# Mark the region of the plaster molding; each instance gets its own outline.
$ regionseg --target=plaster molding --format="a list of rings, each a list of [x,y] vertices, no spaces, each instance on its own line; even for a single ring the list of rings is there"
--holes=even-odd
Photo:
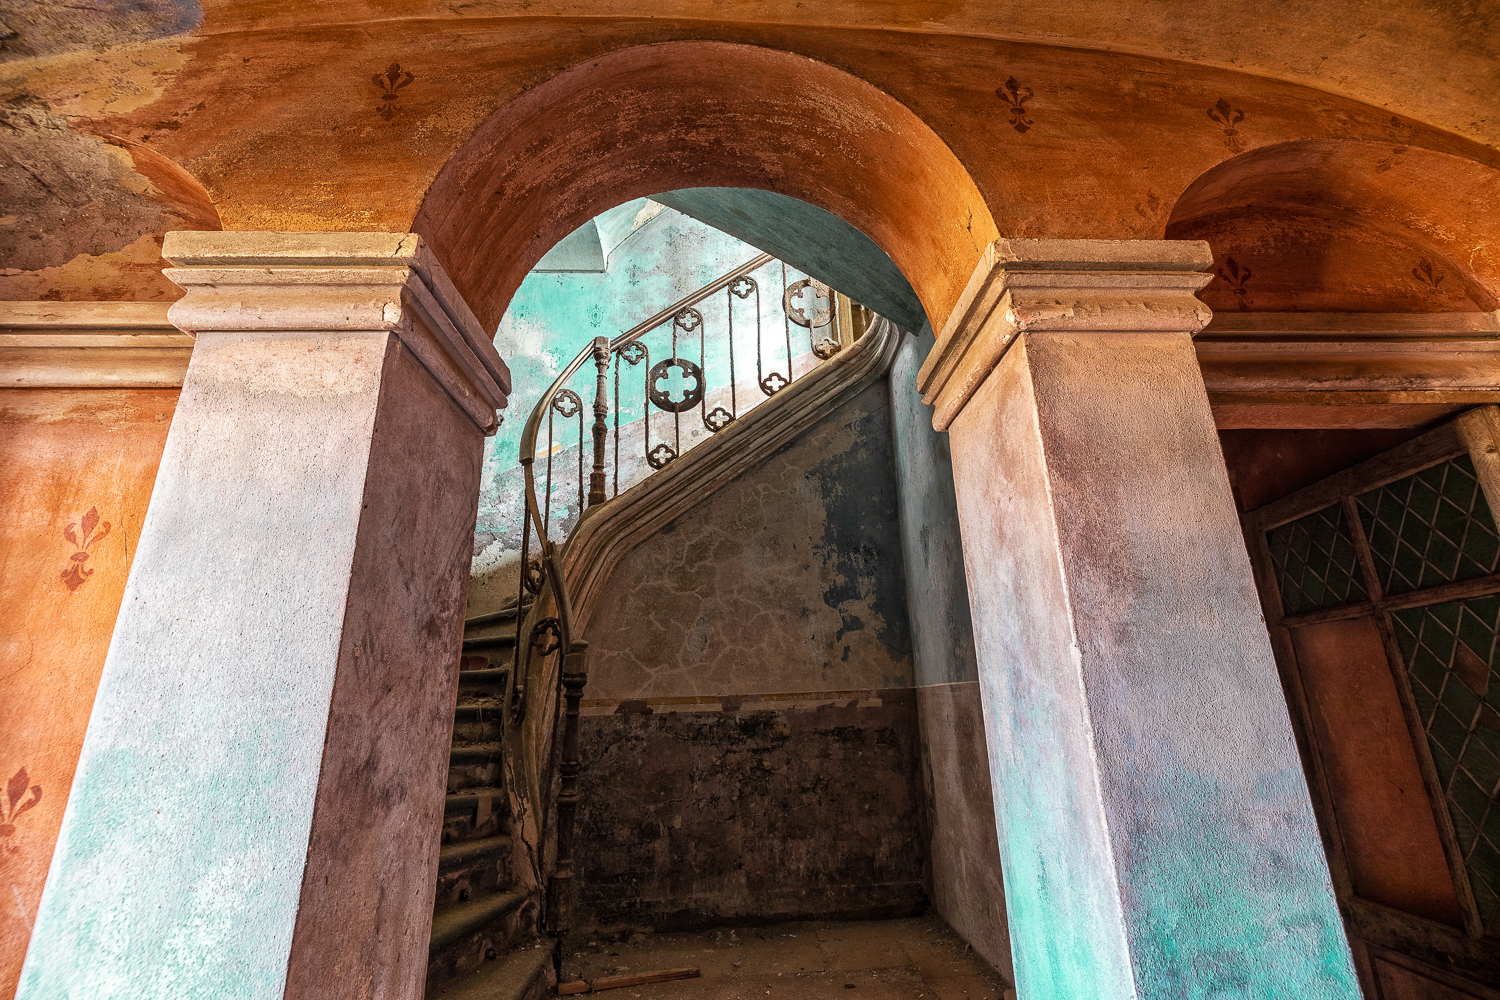
[[[0,388],[181,388],[191,355],[194,339],[171,326],[167,302],[70,302],[28,301],[0,303]]]
[[[944,432],[1020,334],[1038,332],[1121,335],[1172,332],[1194,335],[1208,323],[1213,313],[1194,294],[1214,277],[1204,271],[1213,264],[1208,244],[1198,241],[1141,241],[1001,239],[989,244],[938,336],[937,344],[918,373],[918,386],[926,403],[934,406],[934,428]]]
[[[169,318],[179,329],[197,335],[210,332],[278,331],[321,332],[386,331],[395,334],[484,434],[493,434],[500,422],[495,411],[504,407],[512,385],[508,368],[495,350],[492,339],[457,292],[447,274],[416,233],[171,232],[166,237],[162,255],[172,266],[162,272],[188,293],[169,308]]]
[[[1220,429],[1243,427],[1415,427],[1464,407],[1500,401],[1500,314],[1485,312],[1418,314],[1370,313],[1219,313],[1193,343]]]

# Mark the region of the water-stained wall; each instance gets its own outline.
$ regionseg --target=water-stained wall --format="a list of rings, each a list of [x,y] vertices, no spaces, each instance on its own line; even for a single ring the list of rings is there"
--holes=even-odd
[[[579,859],[582,925],[664,927],[833,915],[910,913],[926,906],[920,753],[886,385],[879,381],[624,559],[588,629],[592,663],[584,703]]]
[[[177,390],[7,390],[0,393],[0,491],[6,515],[0,527],[0,677],[6,696],[0,700],[0,779],[7,786],[0,800],[0,995],[9,996],[16,985],[58,833],[140,527],[145,514],[178,395]]]
[[[932,409],[924,404],[916,387],[916,373],[936,342],[930,327],[926,325],[919,334],[907,334],[892,364],[890,379],[894,453],[899,486],[900,520],[914,651],[915,692],[920,722],[933,904],[940,914],[990,963],[1010,979],[1013,975],[998,839],[968,593],[947,434],[932,429]]]

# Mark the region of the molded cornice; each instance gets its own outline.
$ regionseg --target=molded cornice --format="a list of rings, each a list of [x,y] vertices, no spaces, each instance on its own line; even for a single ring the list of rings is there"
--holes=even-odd
[[[398,336],[449,395],[487,435],[500,424],[495,410],[505,407],[511,384],[509,371],[482,327],[417,233],[174,232],[167,234],[162,255],[173,265],[162,273],[188,292],[167,312],[172,324],[189,333],[264,331],[388,331]]]

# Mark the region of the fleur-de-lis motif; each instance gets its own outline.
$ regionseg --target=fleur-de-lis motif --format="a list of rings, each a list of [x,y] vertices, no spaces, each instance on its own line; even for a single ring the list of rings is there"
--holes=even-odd
[[[377,108],[377,113],[386,121],[392,120],[399,108],[399,92],[414,82],[414,74],[409,71],[404,71],[398,62],[392,62],[384,74],[377,73],[371,78],[374,85],[382,91],[381,103]]]
[[[1215,270],[1216,276],[1228,284],[1236,297],[1238,310],[1246,310],[1248,306],[1246,297],[1247,293],[1247,284],[1253,275],[1249,267],[1244,267],[1231,256],[1225,258],[1224,264]]]
[[[1243,109],[1233,108],[1226,99],[1220,98],[1212,108],[1208,109],[1207,114],[1210,119],[1222,126],[1227,148],[1232,152],[1238,154],[1247,148],[1239,136],[1238,124],[1244,121],[1246,116]]]
[[[1137,214],[1148,221],[1153,221],[1159,214],[1161,207],[1161,200],[1155,192],[1149,190],[1144,202],[1136,202],[1134,207]]]
[[[10,838],[16,831],[15,822],[17,818],[37,805],[42,800],[42,788],[38,785],[31,785],[27,769],[23,766],[7,783],[5,800],[0,803],[0,838]],[[4,849],[4,853],[11,854],[18,852],[17,847],[7,845]]]
[[[1411,272],[1415,280],[1423,287],[1424,291],[1434,294],[1443,294],[1441,286],[1446,275],[1441,269],[1434,266],[1431,261],[1426,258],[1421,258]]]
[[[1396,165],[1402,155],[1408,151],[1409,147],[1403,145],[1394,147],[1393,146],[1391,154],[1378,161],[1375,169],[1377,173],[1383,173],[1388,171]]]
[[[111,527],[110,522],[101,522],[96,506],[91,508],[78,522],[70,522],[62,533],[64,538],[72,544],[75,550],[69,558],[69,565],[59,575],[70,591],[74,591],[93,574],[94,570],[85,566],[90,557],[90,549],[110,533]]]
[[[1024,134],[1034,123],[1026,107],[1027,102],[1034,96],[1032,88],[1023,88],[1014,77],[1010,77],[1003,86],[995,89],[996,96],[1008,104],[1011,119],[1009,124],[1019,133]]]

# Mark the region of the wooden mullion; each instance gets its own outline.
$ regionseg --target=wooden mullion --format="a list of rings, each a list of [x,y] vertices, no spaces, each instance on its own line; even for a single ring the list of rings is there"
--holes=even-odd
[[[1378,606],[1382,600],[1384,592],[1365,530],[1356,499],[1353,495],[1346,494],[1341,501],[1345,521],[1353,543],[1356,559],[1364,579],[1367,593],[1371,602]]]
[[[1414,698],[1403,653],[1395,637],[1390,612],[1382,609],[1377,616],[1377,622],[1406,722],[1440,834],[1440,839],[1461,909],[1464,915],[1465,929],[1470,936],[1483,937],[1484,930],[1469,880],[1464,858],[1460,849],[1443,788],[1432,759],[1429,741]]]
[[[1377,610],[1377,605],[1370,601],[1362,601],[1355,603],[1282,617],[1280,624],[1285,627],[1292,628],[1329,622],[1369,616]]]
[[[1288,715],[1304,770],[1337,898],[1346,899],[1352,896],[1352,881],[1342,836],[1337,820],[1323,756],[1312,721],[1301,670],[1290,631],[1281,614],[1281,603],[1274,565],[1262,530],[1245,534],[1253,577],[1260,598],[1275,661],[1289,708]]]
[[[1415,473],[1467,452],[1467,447],[1454,424],[1449,422],[1423,435],[1250,512],[1249,516],[1260,531],[1268,530],[1339,502],[1346,495],[1355,495]]]

